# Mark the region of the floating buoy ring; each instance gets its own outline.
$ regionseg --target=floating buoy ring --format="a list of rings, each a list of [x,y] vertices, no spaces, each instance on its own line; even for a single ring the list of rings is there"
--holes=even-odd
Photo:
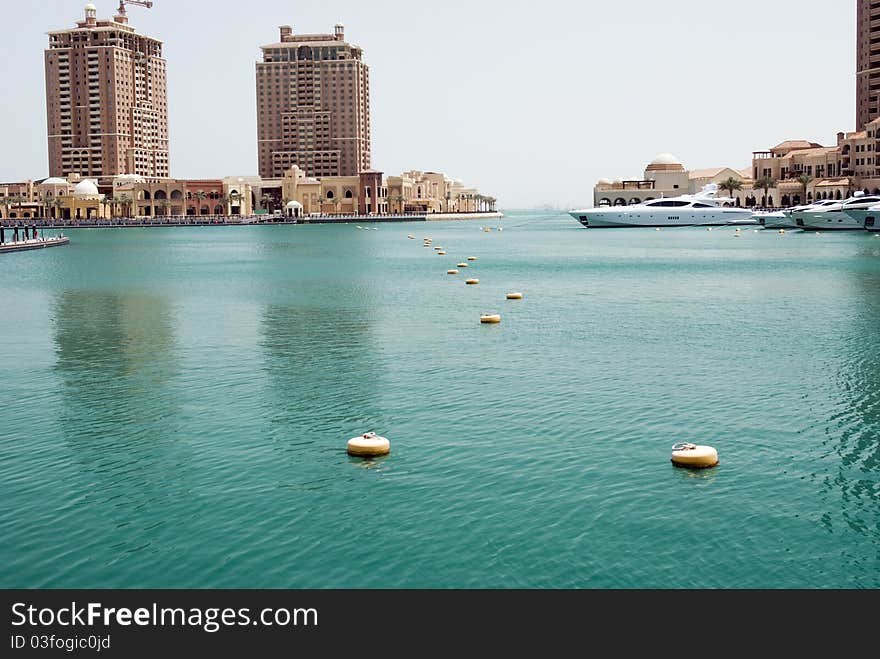
[[[388,439],[378,436],[373,432],[369,432],[357,437],[348,440],[347,449],[348,454],[359,457],[370,457],[387,455],[390,451],[390,443]]]
[[[707,446],[701,446],[688,443],[678,443],[672,446],[672,456],[671,460],[674,465],[687,468],[698,469],[708,468],[716,466],[719,462],[717,452],[715,448]]]
[[[524,295],[520,292],[512,292],[507,294],[506,299],[511,300],[522,300]]]
[[[456,269],[451,269],[447,271],[448,276],[449,275],[458,275],[459,273],[460,272]]]
[[[479,279],[467,279],[466,282],[467,285],[475,285],[479,284]]]
[[[501,318],[500,314],[495,314],[483,313],[480,318],[481,323],[486,324],[497,324],[501,322]]]

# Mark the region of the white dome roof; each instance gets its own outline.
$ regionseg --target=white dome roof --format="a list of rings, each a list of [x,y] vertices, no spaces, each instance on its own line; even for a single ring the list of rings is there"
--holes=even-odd
[[[303,205],[299,202],[295,200],[291,200],[293,201],[288,202],[286,206],[286,208],[291,209],[299,209],[303,208]]]
[[[85,6],[85,10],[88,11],[97,11],[97,10],[96,6],[92,3],[90,3]]]
[[[58,177],[53,177],[43,180],[42,185],[66,185],[69,183],[65,179]]]
[[[679,159],[675,156],[669,153],[660,154],[653,159],[650,164],[655,165],[680,165],[681,163]]]
[[[94,197],[99,196],[99,192],[95,183],[89,179],[85,179],[77,184],[74,189],[74,196],[79,197]]]

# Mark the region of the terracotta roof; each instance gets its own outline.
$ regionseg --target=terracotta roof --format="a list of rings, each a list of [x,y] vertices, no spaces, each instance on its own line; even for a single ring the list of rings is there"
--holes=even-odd
[[[821,147],[822,145],[804,140],[788,140],[772,148],[771,151],[780,151]]]

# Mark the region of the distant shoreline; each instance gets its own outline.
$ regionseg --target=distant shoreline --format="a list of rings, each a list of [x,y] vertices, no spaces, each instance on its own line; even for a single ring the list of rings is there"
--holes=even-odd
[[[78,220],[61,220],[32,218],[12,220],[0,220],[0,226],[11,229],[24,227],[46,229],[107,228],[180,227],[215,226],[261,226],[301,224],[396,223],[457,220],[498,219],[505,217],[503,213],[496,211],[492,212],[411,214],[403,215],[327,215],[297,218],[256,216],[252,217],[224,216],[212,216],[208,218],[159,217],[149,218],[125,218]]]

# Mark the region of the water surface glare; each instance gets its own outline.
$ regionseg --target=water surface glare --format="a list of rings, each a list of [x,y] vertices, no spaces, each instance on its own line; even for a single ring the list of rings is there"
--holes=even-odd
[[[880,240],[866,233],[814,234],[725,229],[587,230],[566,215],[515,211],[484,233],[479,221],[377,225],[378,231],[327,225],[69,231],[71,246],[0,256],[3,298],[0,436],[0,588],[880,588]],[[669,463],[671,445],[682,440],[715,446],[722,464],[705,472],[679,470]],[[392,455],[368,462],[347,456],[346,440],[370,429],[392,440]],[[485,311],[503,315],[498,326],[478,322]],[[477,255],[456,277],[445,272]],[[427,235],[448,254],[422,246]]]

